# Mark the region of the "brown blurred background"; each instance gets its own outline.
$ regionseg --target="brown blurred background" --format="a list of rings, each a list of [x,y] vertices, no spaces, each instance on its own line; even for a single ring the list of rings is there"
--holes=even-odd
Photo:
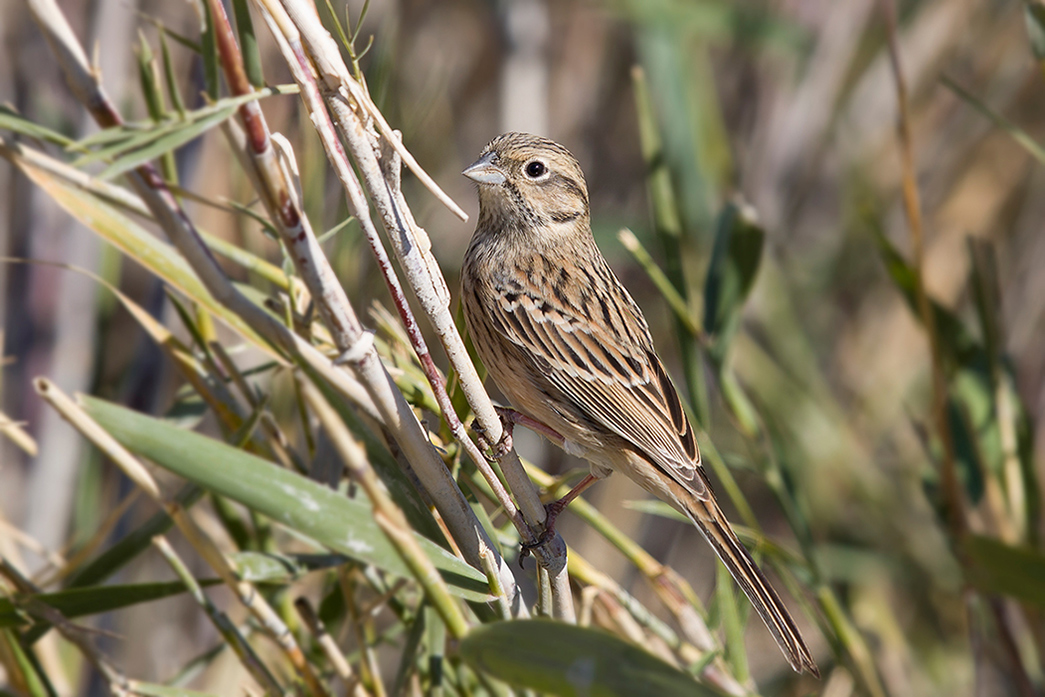
[[[459,173],[494,135],[510,129],[541,133],[570,147],[586,171],[597,241],[647,314],[662,354],[681,378],[667,305],[615,236],[627,226],[655,253],[630,70],[645,68],[693,255],[686,272],[698,291],[702,286],[716,216],[725,201],[738,193],[754,206],[768,234],[764,260],[736,349],[736,372],[781,433],[826,568],[845,596],[893,695],[975,694],[956,568],[924,490],[934,477],[917,428],[929,421],[928,354],[924,333],[886,273],[871,233],[877,226],[905,253],[911,248],[901,199],[895,92],[878,4],[865,0],[742,1],[373,1],[360,36],[374,38],[363,64],[374,99],[424,167],[472,215],[477,208],[473,189]],[[900,51],[911,95],[915,152],[927,233],[925,281],[932,296],[975,327],[967,237],[992,241],[999,271],[1004,347],[1032,420],[1039,474],[1045,453],[1045,174],[1028,152],[940,82],[945,75],[1034,137],[1045,137],[1045,80],[1030,51],[1021,3],[992,0],[925,0],[900,3]],[[11,548],[13,527],[58,553],[88,532],[124,492],[120,482],[32,392],[31,378],[47,374],[67,391],[88,391],[156,414],[165,411],[178,384],[158,353],[104,290],[80,275],[49,266],[0,263],[2,355],[0,405],[7,418],[24,423],[41,447],[33,458],[0,437],[0,551]],[[75,264],[101,273],[163,319],[172,312],[155,280],[105,247],[5,163],[0,168],[0,255]],[[199,16],[188,2],[61,2],[82,41],[95,49],[105,85],[127,118],[144,118],[133,53],[139,30],[155,42],[151,17],[189,38],[199,37]],[[66,88],[46,45],[21,2],[0,4],[0,99],[31,118],[77,138],[94,130]],[[125,638],[109,649],[128,672],[161,678],[194,653],[205,622],[174,599],[107,625]],[[661,559],[673,564],[705,595],[714,581],[712,556],[693,530],[627,509],[625,502],[643,495],[623,478],[612,478],[585,495]],[[317,229],[333,228],[345,215],[342,197],[295,95],[262,102],[271,126],[294,143],[306,188],[306,207]],[[183,187],[240,201],[249,189],[218,131],[177,152]],[[710,431],[769,532],[788,545],[788,534],[731,421],[713,396]],[[419,223],[427,229],[452,289],[471,232],[409,178],[405,184]],[[357,310],[388,299],[357,227],[349,226],[327,248]],[[625,585],[634,580],[622,557],[568,515],[560,528],[568,542]],[[190,204],[199,226],[280,261],[277,250],[242,219]],[[198,56],[171,45],[183,93],[199,107],[202,78]],[[524,454],[555,472],[576,464],[537,439],[519,435]],[[780,663],[767,633],[755,625],[748,631],[754,671]],[[269,83],[291,81],[263,26],[257,25]],[[135,569],[127,577],[153,578],[163,570]],[[361,2],[351,1],[348,12],[358,18]]]

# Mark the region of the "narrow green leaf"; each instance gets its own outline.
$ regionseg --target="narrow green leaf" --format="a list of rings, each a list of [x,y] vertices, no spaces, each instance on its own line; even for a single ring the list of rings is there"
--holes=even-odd
[[[971,281],[977,314],[979,320],[986,353],[989,359],[992,382],[996,383],[1001,370],[999,360],[1002,352],[1003,340],[1001,333],[1000,320],[1001,312],[997,271],[994,249],[991,242],[969,236],[966,241],[972,266]]]
[[[418,654],[422,640],[425,635],[426,624],[425,619],[428,605],[423,602],[418,608],[417,613],[409,624],[410,629],[400,654],[400,658],[391,694],[396,695],[405,694],[406,681],[417,668]]]
[[[334,26],[337,35],[342,46],[351,54],[351,46],[349,39],[346,35],[345,30],[330,0],[324,0],[326,8],[329,14],[329,17]],[[346,20],[350,19],[347,15],[349,10],[346,4]]]
[[[35,599],[56,609],[68,618],[72,618],[101,613],[169,597],[185,592],[185,585],[179,582],[154,583],[102,586],[69,589],[52,593],[35,594]],[[12,627],[26,624],[27,618],[10,598],[0,598],[0,627]],[[209,586],[221,583],[217,579],[200,580],[200,585]]]
[[[673,186],[672,173],[669,169],[667,152],[661,134],[645,72],[636,66],[632,72],[640,140],[646,171],[646,180],[653,214],[655,235],[660,241],[665,263],[665,273],[685,305],[690,298],[690,289],[686,279],[684,259],[686,231],[683,226],[681,210]],[[677,318],[675,323],[687,386],[695,418],[698,424],[708,427],[710,410],[704,373],[704,360],[694,337]]]
[[[972,535],[963,542],[962,547],[967,557],[966,577],[969,583],[984,593],[1008,596],[1022,602],[1045,608],[1045,556],[1034,549],[1010,546],[992,538]]]
[[[227,107],[217,113],[176,130],[145,147],[138,149],[118,158],[97,176],[102,180],[115,177],[139,166],[155,158],[164,153],[172,151],[193,140],[212,128],[220,124],[235,113],[236,107]]]
[[[447,640],[446,626],[442,618],[435,608],[427,604],[423,609],[423,621],[425,632],[425,642],[427,650],[427,664],[425,668],[430,683],[438,689],[445,683],[444,674],[449,667],[446,660]]]
[[[124,141],[130,138],[141,135],[149,131],[157,128],[157,124],[150,122],[128,122],[117,126],[114,126],[92,133],[69,145],[68,150],[76,152],[87,151],[91,148]],[[76,166],[95,158],[93,152],[88,152],[80,159],[75,160],[72,164]]]
[[[66,136],[33,121],[25,117],[6,106],[0,104],[0,129],[7,130],[44,141],[54,143],[66,147],[70,146],[74,141]]]
[[[646,168],[646,179],[658,237],[679,239],[683,234],[682,225],[664,149],[648,85],[644,71],[636,67],[632,74],[636,103],[640,140]],[[668,275],[678,288],[681,280],[681,259],[672,256],[668,261]]]
[[[604,631],[540,619],[496,622],[475,627],[460,644],[459,653],[468,665],[512,685],[562,696],[627,697],[642,695],[701,697],[721,694],[697,682],[693,678],[642,649]]]
[[[158,69],[155,63],[155,56],[143,32],[139,31],[140,45],[137,57],[138,61],[139,79],[149,116],[155,121],[159,122],[164,116],[166,109],[160,84]]]
[[[743,306],[753,286],[759,268],[764,240],[764,232],[755,219],[753,214],[741,205],[731,202],[724,207],[718,218],[713,248],[705,285],[705,306],[704,331],[713,341],[711,354],[720,361],[725,357],[730,342],[739,322]]]
[[[646,272],[648,276],[669,306],[673,311],[678,322],[691,334],[698,337],[702,334],[702,330],[692,316],[685,300],[672,283],[665,272],[658,266],[651,256],[631,230],[624,228],[618,234],[618,238],[622,244],[633,256]]]
[[[208,2],[202,3],[205,24],[200,43],[200,49],[204,67],[204,80],[205,90],[211,101],[217,101],[219,94],[219,59],[213,18]]]
[[[958,317],[938,303],[930,299],[935,327],[940,338],[940,347],[951,362],[961,366],[985,372],[988,364],[987,356],[981,344],[971,335]],[[917,308],[916,290],[918,281],[916,271],[905,260],[880,229],[875,228],[873,232],[888,273],[910,307],[915,318],[921,321],[921,315]]]
[[[1003,117],[949,78],[945,76],[940,80],[961,98],[990,120],[999,128],[1005,131],[1020,145],[1040,163],[1045,164],[1045,149],[1027,133]]]
[[[263,552],[240,552],[230,555],[238,575],[243,581],[262,583],[288,583],[314,571],[326,569],[342,565],[350,561],[349,557],[333,554],[283,554]]]
[[[49,683],[46,673],[36,660],[34,654],[26,650],[15,631],[7,629],[0,631],[0,652],[8,658],[5,662],[4,667],[7,674],[5,682],[10,686],[16,688],[20,687],[24,689],[24,693],[32,697],[56,697],[57,693]],[[12,693],[6,693],[12,697],[16,696]],[[23,694],[20,689],[19,697]]]
[[[110,548],[69,576],[66,582],[67,587],[83,587],[96,585],[111,576],[146,549],[151,547],[152,538],[169,530],[173,524],[172,519],[165,512],[161,511],[154,514],[142,524],[137,527]],[[189,508],[199,500],[203,493],[197,486],[187,485],[181,489],[175,497],[175,501],[184,508]]]
[[[984,493],[985,488],[984,475],[986,466],[983,460],[982,450],[977,431],[969,415],[954,398],[949,398],[947,404],[947,416],[954,446],[957,469],[970,501],[974,505],[978,505]]]
[[[649,515],[653,515],[688,524],[692,524],[689,518],[668,504],[662,501],[651,499],[643,499],[639,500],[628,500],[623,503],[624,507],[629,509],[638,511]]]
[[[369,10],[371,4],[371,0],[365,0],[356,23],[356,27],[352,32],[351,44],[354,46],[357,40]],[[362,57],[360,54],[357,59]]]
[[[265,85],[263,73],[261,58],[247,0],[232,0],[233,8],[237,31],[240,43],[240,51],[248,81],[254,86],[259,88]]]
[[[202,230],[201,235],[206,245],[214,252],[235,263],[248,271],[256,274],[281,290],[288,291],[289,285],[287,277],[281,268],[254,254],[234,244]]]
[[[1038,2],[1031,1],[1024,3],[1025,18],[1029,40],[1034,57],[1038,60],[1045,60],[1045,6]]]
[[[180,91],[178,77],[170,53],[168,44],[166,40],[167,30],[161,26],[159,32],[160,43],[164,74],[167,88],[168,95],[175,109],[182,118],[185,118],[187,110],[186,111],[185,103]]]
[[[744,683],[748,680],[749,670],[746,649],[744,643],[744,624],[734,584],[729,572],[723,564],[718,564],[716,568],[717,572],[715,595],[717,607],[725,635],[726,656],[733,669],[733,673],[739,682]]]
[[[128,449],[220,496],[224,496],[306,535],[334,551],[405,577],[410,577],[410,571],[374,520],[369,505],[363,501],[347,498],[328,488],[219,441],[179,429],[161,421],[95,398],[83,397],[82,402],[87,412]],[[418,537],[418,541],[456,595],[481,602],[490,599],[485,576],[425,538]]]
[[[227,119],[230,109],[234,110],[246,103],[271,96],[298,93],[297,85],[280,85],[257,91],[250,94],[224,98],[199,109],[186,113],[183,119],[169,119],[158,124],[154,122],[133,122],[110,128],[83,138],[68,149],[80,151],[101,145],[106,147],[89,152],[72,163],[75,167],[82,167],[88,163],[122,157],[187,129],[197,128],[200,122],[211,122],[216,115],[224,114]]]

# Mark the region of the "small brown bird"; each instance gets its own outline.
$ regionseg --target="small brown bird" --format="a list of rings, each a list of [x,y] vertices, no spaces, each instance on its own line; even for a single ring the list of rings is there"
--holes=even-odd
[[[560,509],[592,482],[618,470],[690,518],[739,584],[775,638],[792,668],[819,676],[818,668],[782,601],[737,538],[718,505],[702,467],[696,440],[678,395],[656,353],[644,315],[599,252],[591,232],[587,189],[579,163],[566,148],[546,138],[509,132],[494,139],[462,174],[478,183],[480,213],[462,268],[462,297],[467,324],[479,356],[503,393],[525,420],[572,454],[589,460],[592,473],[557,505],[549,506],[549,526]]]

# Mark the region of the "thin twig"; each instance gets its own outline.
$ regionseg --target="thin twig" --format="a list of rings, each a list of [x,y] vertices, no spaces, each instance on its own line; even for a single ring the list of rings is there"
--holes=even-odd
[[[961,487],[957,474],[954,442],[947,416],[947,388],[939,337],[924,280],[924,226],[914,158],[907,87],[900,62],[897,38],[897,25],[894,0],[881,0],[886,21],[890,61],[896,84],[898,109],[898,131],[902,169],[904,203],[910,229],[914,269],[916,273],[916,297],[918,309],[928,337],[932,372],[933,418],[943,451],[942,480],[947,520],[954,542],[959,542],[967,531],[967,523]]]
[[[366,697],[366,693],[348,661],[315,612],[312,606],[306,598],[300,597],[294,601],[294,606],[315,640],[340,678],[344,681],[350,694],[354,697]]]

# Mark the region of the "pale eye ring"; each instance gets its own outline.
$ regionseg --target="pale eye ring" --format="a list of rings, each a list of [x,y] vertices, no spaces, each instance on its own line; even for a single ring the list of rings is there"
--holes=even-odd
[[[546,173],[547,169],[544,163],[538,160],[535,160],[528,163],[524,168],[526,173],[530,178],[537,179]]]

